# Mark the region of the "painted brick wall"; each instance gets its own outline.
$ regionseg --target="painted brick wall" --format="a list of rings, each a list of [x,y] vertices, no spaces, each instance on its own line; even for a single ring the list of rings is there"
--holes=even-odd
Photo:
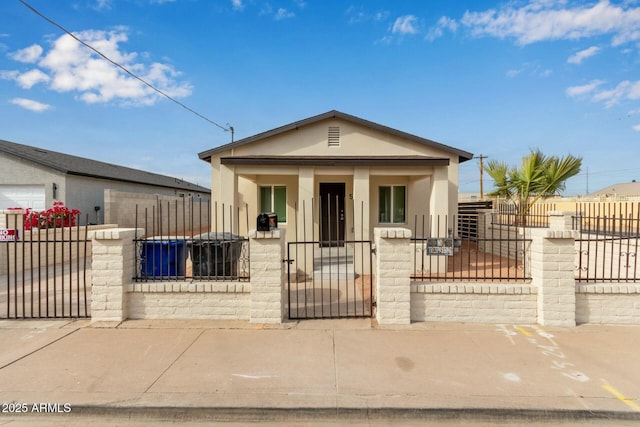
[[[591,284],[587,285],[581,284],[577,286],[576,301],[576,323],[581,324],[587,323],[606,324],[629,324],[640,325],[640,284],[628,283],[630,284]]]
[[[265,232],[259,232],[254,230],[250,232],[251,261],[250,265],[251,287],[251,308],[250,321],[254,323],[281,323],[284,319],[286,295],[286,276],[283,262],[284,252],[285,230],[281,229]]]
[[[453,322],[494,323],[520,323],[527,324],[536,323],[537,313],[537,289],[528,284],[425,284],[417,282],[411,284],[411,321]]]
[[[190,283],[180,282],[166,283],[142,283],[132,284],[127,287],[128,318],[133,319],[197,319],[220,320],[249,320],[251,303],[250,287],[249,283],[228,282],[196,282]]]
[[[402,228],[375,228],[374,233],[376,249],[376,299],[377,303],[376,318],[380,324],[407,324],[411,322],[410,315],[411,296],[410,289],[410,277],[413,261],[410,243],[411,230]]]

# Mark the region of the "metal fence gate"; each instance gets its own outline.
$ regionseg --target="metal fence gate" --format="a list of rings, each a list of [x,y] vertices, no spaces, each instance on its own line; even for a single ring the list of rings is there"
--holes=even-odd
[[[73,318],[90,318],[90,276],[91,251],[87,235],[87,225],[79,226],[77,219],[60,221],[59,218],[41,217],[33,223],[19,224],[17,220],[13,223],[9,223],[4,232],[13,236],[0,241],[0,319]]]
[[[300,228],[297,222],[298,213],[296,208],[295,236],[297,241],[287,243],[287,281],[288,309],[289,319],[323,319],[361,317],[372,317],[375,304],[373,298],[374,292],[372,244],[370,240],[348,240],[343,237],[348,234],[346,217],[349,213],[354,218],[353,203],[346,205],[343,200],[328,195],[320,201],[316,218],[312,199],[310,216],[307,217],[304,204],[302,208],[302,216],[305,220]],[[307,241],[303,236],[312,236]]]

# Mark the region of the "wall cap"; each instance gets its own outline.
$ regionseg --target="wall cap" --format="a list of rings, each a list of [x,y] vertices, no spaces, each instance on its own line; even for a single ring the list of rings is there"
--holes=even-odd
[[[26,210],[24,209],[0,209],[0,214],[11,215],[24,215],[26,212]]]
[[[105,240],[115,240],[132,239],[135,235],[144,236],[144,229],[140,228],[110,228],[112,229],[97,230],[88,232],[88,239]]]
[[[406,228],[398,227],[374,227],[374,235],[375,237],[391,239],[407,239],[411,238],[412,234],[411,230]]]
[[[255,229],[249,230],[249,237],[255,239],[278,239],[283,238],[285,233],[283,229],[278,228],[268,231],[258,231]]]

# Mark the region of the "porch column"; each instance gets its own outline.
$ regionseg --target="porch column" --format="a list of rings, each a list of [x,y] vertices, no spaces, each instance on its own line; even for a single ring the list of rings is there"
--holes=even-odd
[[[298,234],[297,239],[300,241],[313,240],[313,235],[314,225],[311,220],[313,206],[312,201],[314,197],[315,171],[313,167],[300,167],[298,174],[298,187],[297,216]],[[291,233],[288,238],[292,240],[297,237]],[[302,234],[306,232],[306,236]]]
[[[370,168],[355,168],[353,179],[353,197],[354,201],[353,205],[354,227],[354,240],[370,240],[370,214],[371,210],[370,201]]]
[[[433,218],[431,232],[432,236],[443,237],[447,237],[448,228],[453,228],[454,225],[450,223],[452,220],[448,213],[456,211],[449,211],[449,180],[447,167],[434,167],[434,171],[431,182],[431,187],[429,203],[429,211]]]
[[[222,164],[220,166],[220,174],[219,183],[220,192],[218,201],[217,212],[215,206],[212,206],[212,224],[215,228],[215,220],[217,214],[217,225],[219,230],[223,230],[223,217],[225,223],[224,225],[225,231],[235,231],[228,229],[231,218],[229,218],[230,206],[233,208],[234,212],[237,207],[237,201],[238,179],[235,170],[235,166],[230,166]],[[238,226],[234,222],[234,226]]]

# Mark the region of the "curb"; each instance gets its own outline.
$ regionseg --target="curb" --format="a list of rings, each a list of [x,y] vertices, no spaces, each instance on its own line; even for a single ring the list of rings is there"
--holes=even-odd
[[[60,417],[104,417],[137,420],[204,421],[232,422],[287,421],[307,421],[322,420],[326,421],[365,420],[430,420],[434,421],[459,420],[481,421],[485,422],[532,421],[545,422],[601,420],[614,421],[640,421],[640,412],[593,410],[536,409],[498,408],[269,408],[249,407],[245,408],[229,407],[128,407],[106,406],[73,406],[72,411],[66,414],[59,414]],[[43,412],[42,416],[52,416]],[[34,417],[39,414],[29,414]]]

